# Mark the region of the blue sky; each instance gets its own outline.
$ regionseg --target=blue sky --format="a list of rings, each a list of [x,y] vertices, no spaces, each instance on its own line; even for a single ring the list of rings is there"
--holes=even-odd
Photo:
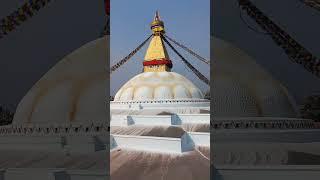
[[[128,54],[142,42],[147,36],[151,34],[150,24],[154,16],[155,11],[158,10],[163,21],[164,21],[166,30],[168,36],[172,37],[178,41],[191,48],[205,58],[209,59],[210,51],[210,0],[205,0],[197,1],[193,0],[183,1],[163,0],[159,1],[141,0],[111,0],[111,59],[111,66]],[[116,72],[111,77],[111,94],[114,95],[119,88],[127,81],[135,75],[141,72],[144,55],[148,43],[128,63],[124,65]],[[208,86],[198,80],[196,76],[180,61],[179,57],[175,56],[168,47],[169,54],[174,66],[173,71],[177,72],[185,76],[192,81],[203,91],[208,90]],[[196,67],[205,75],[209,78],[209,74],[210,68],[205,65],[183,51],[179,48],[177,49]]]

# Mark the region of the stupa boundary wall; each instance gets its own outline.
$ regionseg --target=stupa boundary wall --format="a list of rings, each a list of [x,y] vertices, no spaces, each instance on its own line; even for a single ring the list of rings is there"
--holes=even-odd
[[[77,135],[83,136],[90,135],[88,136],[104,134],[109,134],[110,126],[109,128],[109,123],[105,123],[101,122],[102,123],[81,123],[59,124],[40,124],[42,123],[37,124],[33,123],[27,124],[13,124],[4,126],[0,126],[0,135],[4,137],[7,136],[60,136],[64,135],[71,136],[79,136]]]
[[[210,124],[210,114],[176,114],[172,115],[111,115],[111,120],[110,125],[113,126],[120,126],[141,125],[147,125],[151,126],[158,125],[165,125],[163,126],[172,125],[193,124]]]
[[[306,179],[311,180],[318,180],[320,176],[320,165],[286,165],[264,166],[246,166],[234,165],[232,166],[215,166],[214,172],[212,172],[215,180],[235,180],[233,179],[242,180],[252,179],[267,180],[271,179],[276,180],[281,180],[285,179],[296,180]]]
[[[69,170],[62,168],[8,168],[10,169],[0,170],[0,180],[14,180],[29,179],[56,180],[89,180],[93,179],[98,180],[104,180],[108,177],[108,173],[105,169],[92,171],[94,170],[79,170],[75,169],[73,170]]]
[[[171,125],[194,124],[211,124],[211,129],[311,129],[315,128],[315,124],[313,120],[307,119],[298,118],[264,117],[255,117],[223,118],[211,116],[209,114],[175,114],[171,115],[110,115],[111,120],[110,125],[113,126],[119,126],[142,125]]]
[[[228,118],[223,117],[213,117],[215,116],[211,117],[211,127],[214,129],[310,129],[315,128],[315,124],[313,120],[309,119],[295,118],[269,117],[235,117],[237,118],[232,117]]]
[[[132,110],[153,109],[177,109],[181,108],[186,109],[184,108],[197,109],[210,109],[210,101],[205,99],[184,99],[176,100],[172,99],[169,99],[165,100],[151,100],[131,101],[114,101],[110,102],[110,106],[111,110],[114,109],[121,109],[126,110],[130,109]]]

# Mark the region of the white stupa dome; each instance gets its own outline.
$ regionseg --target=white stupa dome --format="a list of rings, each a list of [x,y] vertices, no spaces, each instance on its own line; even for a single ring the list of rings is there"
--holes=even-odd
[[[203,94],[193,83],[183,76],[177,73],[173,72],[145,72],[135,76],[131,79],[119,89],[115,96],[114,101],[133,101],[148,100],[171,99],[203,99]]]
[[[106,50],[108,47],[108,37],[104,37],[88,43],[68,55],[59,62],[44,75],[29,91],[23,98],[19,104],[15,113],[13,123],[27,123],[42,124],[40,123],[50,124],[86,122],[102,122],[107,120],[106,104],[105,100],[107,95],[105,90],[107,82],[107,74],[106,69],[107,55]]]
[[[283,85],[275,79],[261,67],[257,64],[255,60],[243,51],[231,44],[218,38],[212,38],[213,58],[213,67],[211,77],[213,82],[211,98],[213,107],[213,116],[228,117],[287,117],[294,117],[298,116],[296,103]]]

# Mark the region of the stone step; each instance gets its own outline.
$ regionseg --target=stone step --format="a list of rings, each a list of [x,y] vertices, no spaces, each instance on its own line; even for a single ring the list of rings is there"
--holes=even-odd
[[[176,153],[178,154],[194,150],[194,146],[210,146],[210,133],[193,133],[195,132],[190,133],[188,132],[179,138],[166,137],[144,136],[121,135],[111,134],[110,137],[110,150],[117,148],[134,149],[132,150],[146,151],[166,153]]]
[[[188,132],[188,133],[190,137],[193,141],[196,146],[201,146],[210,147],[210,133],[200,132]]]

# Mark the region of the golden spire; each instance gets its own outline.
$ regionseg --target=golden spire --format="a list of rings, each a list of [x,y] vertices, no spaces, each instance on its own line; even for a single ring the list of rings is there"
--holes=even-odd
[[[152,23],[151,24],[151,29],[153,33],[153,36],[146,53],[145,56],[143,64],[144,66],[144,72],[155,72],[170,71],[172,67],[172,63],[171,62],[163,41],[161,37],[161,35],[165,33],[163,20],[162,22],[161,20],[158,11],[156,11],[154,19]]]

